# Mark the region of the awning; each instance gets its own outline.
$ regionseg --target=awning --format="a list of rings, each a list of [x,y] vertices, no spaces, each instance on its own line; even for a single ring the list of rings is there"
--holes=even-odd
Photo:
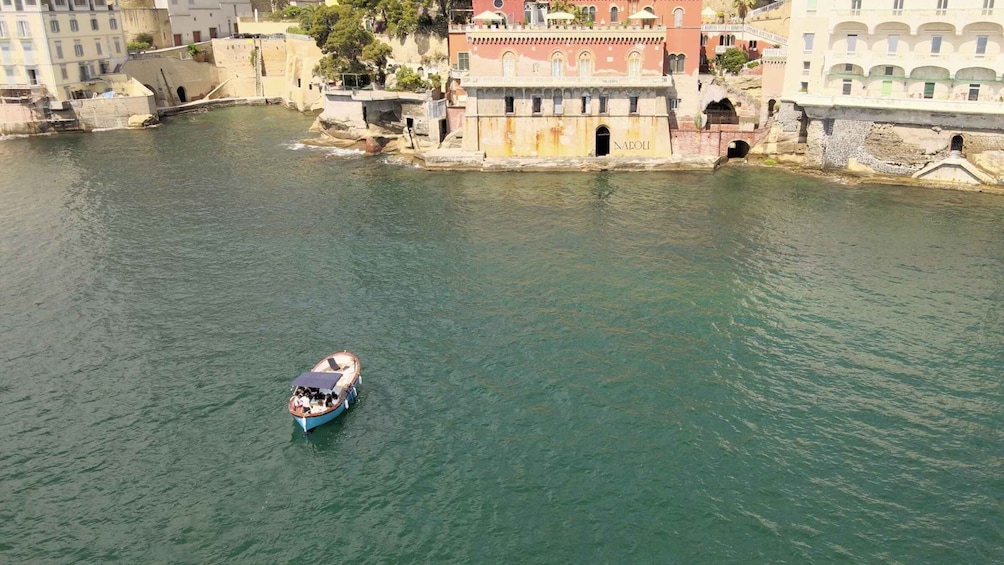
[[[647,20],[658,19],[658,17],[652,13],[646,10],[643,10],[627,17],[630,20]]]
[[[566,12],[552,12],[545,15],[545,19],[550,20],[572,20],[576,17],[574,15]]]
[[[302,387],[323,389],[328,390],[332,389],[342,376],[342,373],[334,372],[304,372],[295,379],[290,385],[294,387]]]
[[[475,21],[499,21],[504,19],[503,17],[497,14],[490,11],[485,11],[471,18]]]

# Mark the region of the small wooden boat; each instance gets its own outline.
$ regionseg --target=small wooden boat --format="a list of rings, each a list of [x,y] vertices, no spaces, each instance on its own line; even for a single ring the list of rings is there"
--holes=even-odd
[[[332,420],[347,410],[357,399],[357,385],[361,384],[360,363],[355,354],[345,351],[329,355],[322,359],[308,371],[301,374],[291,383],[292,395],[288,402],[288,411],[305,432]]]

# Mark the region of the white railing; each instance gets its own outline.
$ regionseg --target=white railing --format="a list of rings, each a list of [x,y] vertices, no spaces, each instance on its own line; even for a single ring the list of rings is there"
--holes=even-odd
[[[787,46],[788,38],[784,36],[765,31],[749,24],[704,24],[702,27],[702,33],[742,33],[782,46]]]
[[[795,98],[795,103],[801,106],[836,106],[862,108],[880,108],[886,110],[914,110],[935,112],[1002,115],[1004,111],[1004,105],[996,101],[963,101],[953,100],[946,96],[942,95],[936,98],[923,98],[883,97],[865,96],[819,95],[797,94]]]
[[[747,12],[747,18],[757,16],[779,8],[786,3],[786,0],[777,0],[777,1],[762,7]]]
[[[487,86],[528,87],[600,86],[652,86],[669,85],[673,83],[672,76],[667,75],[634,77],[620,76],[600,77],[595,76],[585,77],[576,76],[560,77],[545,77],[517,76],[513,77],[489,76],[467,77],[461,80],[462,86]]]
[[[503,34],[514,33],[535,33],[560,31],[565,32],[571,31],[586,32],[633,32],[638,31],[643,32],[660,31],[665,32],[665,26],[660,24],[654,25],[643,25],[626,23],[596,24],[588,26],[570,24],[528,25],[519,24],[503,25],[486,25],[474,24],[450,25],[450,32],[486,32]]]

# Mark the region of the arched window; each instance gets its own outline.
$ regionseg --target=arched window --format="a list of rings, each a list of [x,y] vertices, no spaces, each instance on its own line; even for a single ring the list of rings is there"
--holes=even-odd
[[[564,77],[564,59],[561,53],[554,53],[551,58],[551,77]]]
[[[671,71],[678,73],[685,73],[685,67],[686,55],[681,54],[676,56],[675,67]]]
[[[582,8],[582,12],[585,17],[591,22],[595,22],[596,8],[593,6],[587,6]]]
[[[618,23],[619,12],[618,7],[614,6],[610,8],[610,23]]]
[[[631,77],[636,78],[641,76],[641,55],[637,51],[633,51],[629,54],[628,61],[628,76]]]
[[[502,62],[502,73],[503,77],[515,77],[516,55],[512,52],[507,52],[503,55]]]
[[[653,15],[655,15],[654,8],[651,7],[651,6],[647,6],[643,9]]]
[[[683,23],[683,19],[684,11],[682,8],[676,8],[673,13],[674,21],[674,27],[678,28],[682,27]]]
[[[592,76],[593,67],[593,63],[591,54],[587,52],[582,52],[579,56],[578,62],[579,76],[584,78]]]
[[[668,55],[668,66],[667,71],[668,69],[669,74],[673,74],[675,72],[677,55]]]

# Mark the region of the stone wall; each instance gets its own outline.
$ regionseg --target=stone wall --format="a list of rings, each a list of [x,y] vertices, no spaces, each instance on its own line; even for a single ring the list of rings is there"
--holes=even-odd
[[[128,96],[130,97],[99,98],[69,101],[77,116],[81,128],[87,131],[102,129],[112,129],[125,128],[129,126],[129,117],[136,116],[156,115],[156,107],[153,101],[153,96]]]
[[[25,104],[0,103],[0,135],[28,135],[40,133],[45,130],[43,122],[44,118],[39,110]]]
[[[123,64],[123,71],[145,85],[154,92],[157,105],[173,106],[180,104],[179,88],[184,89],[185,99],[189,102],[203,98],[219,83],[218,75],[216,69],[212,64],[199,62],[189,59],[185,60],[171,57],[158,57],[130,60]]]
[[[127,43],[134,41],[135,36],[140,33],[149,33],[153,38],[153,49],[165,48],[174,46],[172,30],[168,10],[164,9],[142,8],[123,8],[120,13],[122,27]]]
[[[392,47],[393,51],[391,58],[400,63],[407,63],[411,65],[436,64],[448,58],[449,51],[446,38],[435,35],[411,34],[404,37],[375,34],[376,38]]]
[[[284,96],[290,105],[301,111],[317,109],[323,106],[323,95],[320,82],[315,82],[313,71],[323,56],[313,39],[293,36],[287,36],[286,46],[285,74],[287,87]]]

